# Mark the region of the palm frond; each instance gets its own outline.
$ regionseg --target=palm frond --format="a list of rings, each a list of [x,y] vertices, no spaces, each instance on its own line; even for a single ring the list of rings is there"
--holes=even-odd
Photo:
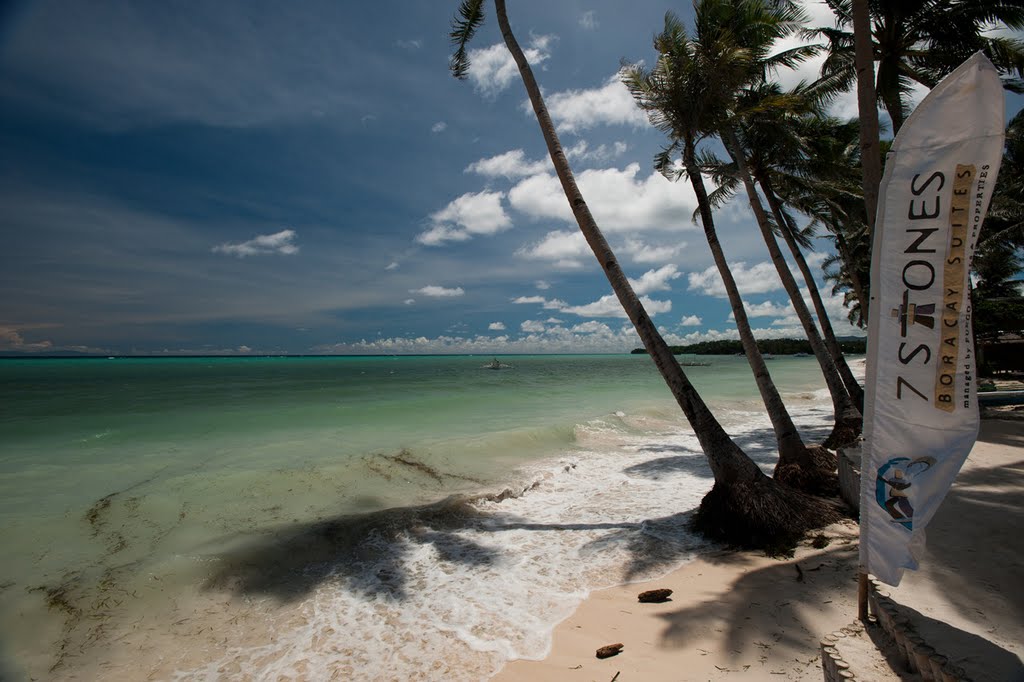
[[[456,78],[461,80],[466,79],[470,65],[468,53],[468,44],[484,21],[483,4],[485,0],[465,0],[459,6],[458,13],[452,21],[450,40],[456,51],[452,56],[449,64],[452,75]]]

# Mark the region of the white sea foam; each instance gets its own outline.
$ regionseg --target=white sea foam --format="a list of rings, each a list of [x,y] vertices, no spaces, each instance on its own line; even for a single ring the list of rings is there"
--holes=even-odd
[[[284,679],[469,680],[487,677],[513,658],[540,658],[548,654],[552,629],[594,589],[632,580],[650,579],[688,561],[707,544],[686,530],[690,513],[713,482],[694,435],[676,423],[616,413],[577,428],[582,449],[523,470],[521,480],[540,482],[523,494],[498,501],[485,499],[447,517],[415,519],[395,532],[367,533],[358,552],[340,558],[357,564],[313,568],[325,574],[304,598],[293,601],[224,601],[221,594],[196,594],[197,599],[221,605],[215,621],[233,618],[248,621],[249,627],[222,638],[222,646],[203,664],[188,656],[174,674],[175,679]],[[725,416],[730,431],[769,451],[772,441],[766,418],[755,412],[734,411]],[[794,410],[794,417],[803,426],[821,429],[828,425],[828,409]]]

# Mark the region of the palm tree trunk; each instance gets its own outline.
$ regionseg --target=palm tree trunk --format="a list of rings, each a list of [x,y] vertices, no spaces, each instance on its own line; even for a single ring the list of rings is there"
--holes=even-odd
[[[814,470],[818,467],[811,454],[805,446],[771,377],[751,329],[739,291],[726,259],[715,228],[711,204],[696,160],[695,145],[691,136],[684,140],[683,163],[697,199],[703,229],[725,289],[733,313],[743,349],[755,377],[755,381],[773,426],[779,450],[779,457],[775,470],[775,477],[789,484],[809,492],[819,492],[832,486],[835,482],[822,480],[822,476]]]
[[[578,225],[588,244],[598,260],[612,288],[658,369],[691,425],[708,459],[717,482],[727,483],[740,480],[755,481],[764,475],[753,461],[735,444],[712,414],[686,376],[675,357],[659,333],[630,285],[615,256],[596,223],[577,185],[530,67],[508,23],[504,0],[495,0],[496,11],[503,38],[518,67],[558,177]]]
[[[730,125],[724,125],[721,131],[723,142],[736,164],[747,193],[748,199],[776,270],[791,301],[820,366],[831,395],[834,407],[835,425],[832,432],[825,442],[826,446],[834,448],[853,441],[861,433],[862,421],[860,413],[853,404],[832,359],[822,341],[797,284],[780,250],[752,180],[746,160],[734,128]]]
[[[821,329],[824,343],[832,358],[852,400],[859,411],[863,412],[863,390],[850,369],[837,340],[814,277],[791,231],[791,227],[784,213],[780,200],[773,190],[769,177],[760,174],[759,181],[783,237],[799,268],[809,292]]]
[[[878,194],[882,176],[880,146],[880,134],[874,78],[874,64],[873,43],[868,0],[853,0],[851,9],[854,37],[855,59],[860,127],[861,156],[863,189],[869,235],[873,235],[877,210]]]
[[[705,496],[694,518],[694,527],[709,536],[737,544],[768,549],[793,546],[798,538],[806,531],[838,520],[838,513],[815,498],[784,486],[764,475],[756,464],[735,444],[712,414],[684,373],[642,306],[592,216],[579,190],[530,67],[509,25],[504,0],[495,0],[496,13],[503,38],[517,65],[558,177],[578,225],[600,264],[610,284],[650,355],[691,425],[707,458],[715,480],[712,490]]]

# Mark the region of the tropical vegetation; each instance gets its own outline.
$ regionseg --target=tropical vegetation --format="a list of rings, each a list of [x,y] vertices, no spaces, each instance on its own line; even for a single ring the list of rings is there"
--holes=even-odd
[[[1024,0],[967,2],[826,0],[838,19],[834,27],[808,27],[798,4],[784,0],[695,0],[692,29],[670,12],[654,39],[654,62],[623,65],[622,80],[650,121],[667,139],[652,163],[668,180],[687,180],[699,203],[693,218],[702,229],[726,291],[740,339],[679,347],[668,346],[639,300],[582,196],[531,68],[510,27],[505,0],[494,0],[493,6],[502,37],[517,66],[557,176],[577,224],[634,328],[651,358],[695,432],[716,480],[694,520],[707,534],[746,546],[779,547],[808,529],[835,519],[835,508],[817,496],[834,491],[836,458],[828,451],[858,439],[864,393],[843,355],[864,350],[836,337],[806,253],[821,235],[834,247],[825,258],[826,279],[844,296],[851,322],[864,326],[868,315],[873,206],[885,142],[878,139],[876,123],[836,119],[827,113],[833,97],[854,85],[861,64],[860,96],[873,114],[876,97],[897,131],[906,119],[913,82],[930,87],[977,49],[984,50],[1000,70],[1007,89],[1024,92],[1024,43],[991,31],[996,24],[1024,28]],[[799,342],[756,339],[715,225],[715,211],[741,191],[753,212],[757,228],[807,337]],[[773,477],[767,477],[727,434],[690,381],[673,353],[740,353],[746,356],[774,430],[780,458]],[[1024,264],[1024,146],[1020,114],[1010,125],[1003,170],[973,266],[975,319],[999,301],[1005,309],[1019,309],[1018,277]],[[814,353],[833,399],[835,427],[822,446],[805,444],[773,382],[764,353]],[[486,0],[463,0],[453,22],[451,72],[464,79],[470,66],[468,46],[485,17]],[[774,81],[777,70],[797,65],[822,50],[828,50],[820,78],[785,90]],[[803,45],[778,51],[779,43],[798,35],[826,40],[826,45]],[[869,26],[868,32],[850,32],[853,24]],[[871,75],[871,61],[878,63],[878,79]],[[797,266],[803,287],[789,267]]]

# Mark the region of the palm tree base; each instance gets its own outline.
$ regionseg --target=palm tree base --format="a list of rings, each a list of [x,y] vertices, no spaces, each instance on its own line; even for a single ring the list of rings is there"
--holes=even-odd
[[[861,435],[863,426],[863,419],[859,413],[854,416],[850,416],[843,418],[837,420],[831,433],[822,444],[823,447],[832,450],[836,450],[856,443]]]
[[[764,550],[770,556],[791,555],[797,543],[807,531],[826,526],[843,518],[838,508],[827,501],[788,487],[765,475],[751,481],[734,481],[725,486],[717,482],[703,499],[693,519],[693,529],[710,539],[741,548]]]
[[[812,495],[831,497],[838,495],[839,489],[836,455],[823,447],[809,444],[806,448],[807,459],[803,462],[791,461],[781,455],[773,474],[775,480],[787,486]]]

